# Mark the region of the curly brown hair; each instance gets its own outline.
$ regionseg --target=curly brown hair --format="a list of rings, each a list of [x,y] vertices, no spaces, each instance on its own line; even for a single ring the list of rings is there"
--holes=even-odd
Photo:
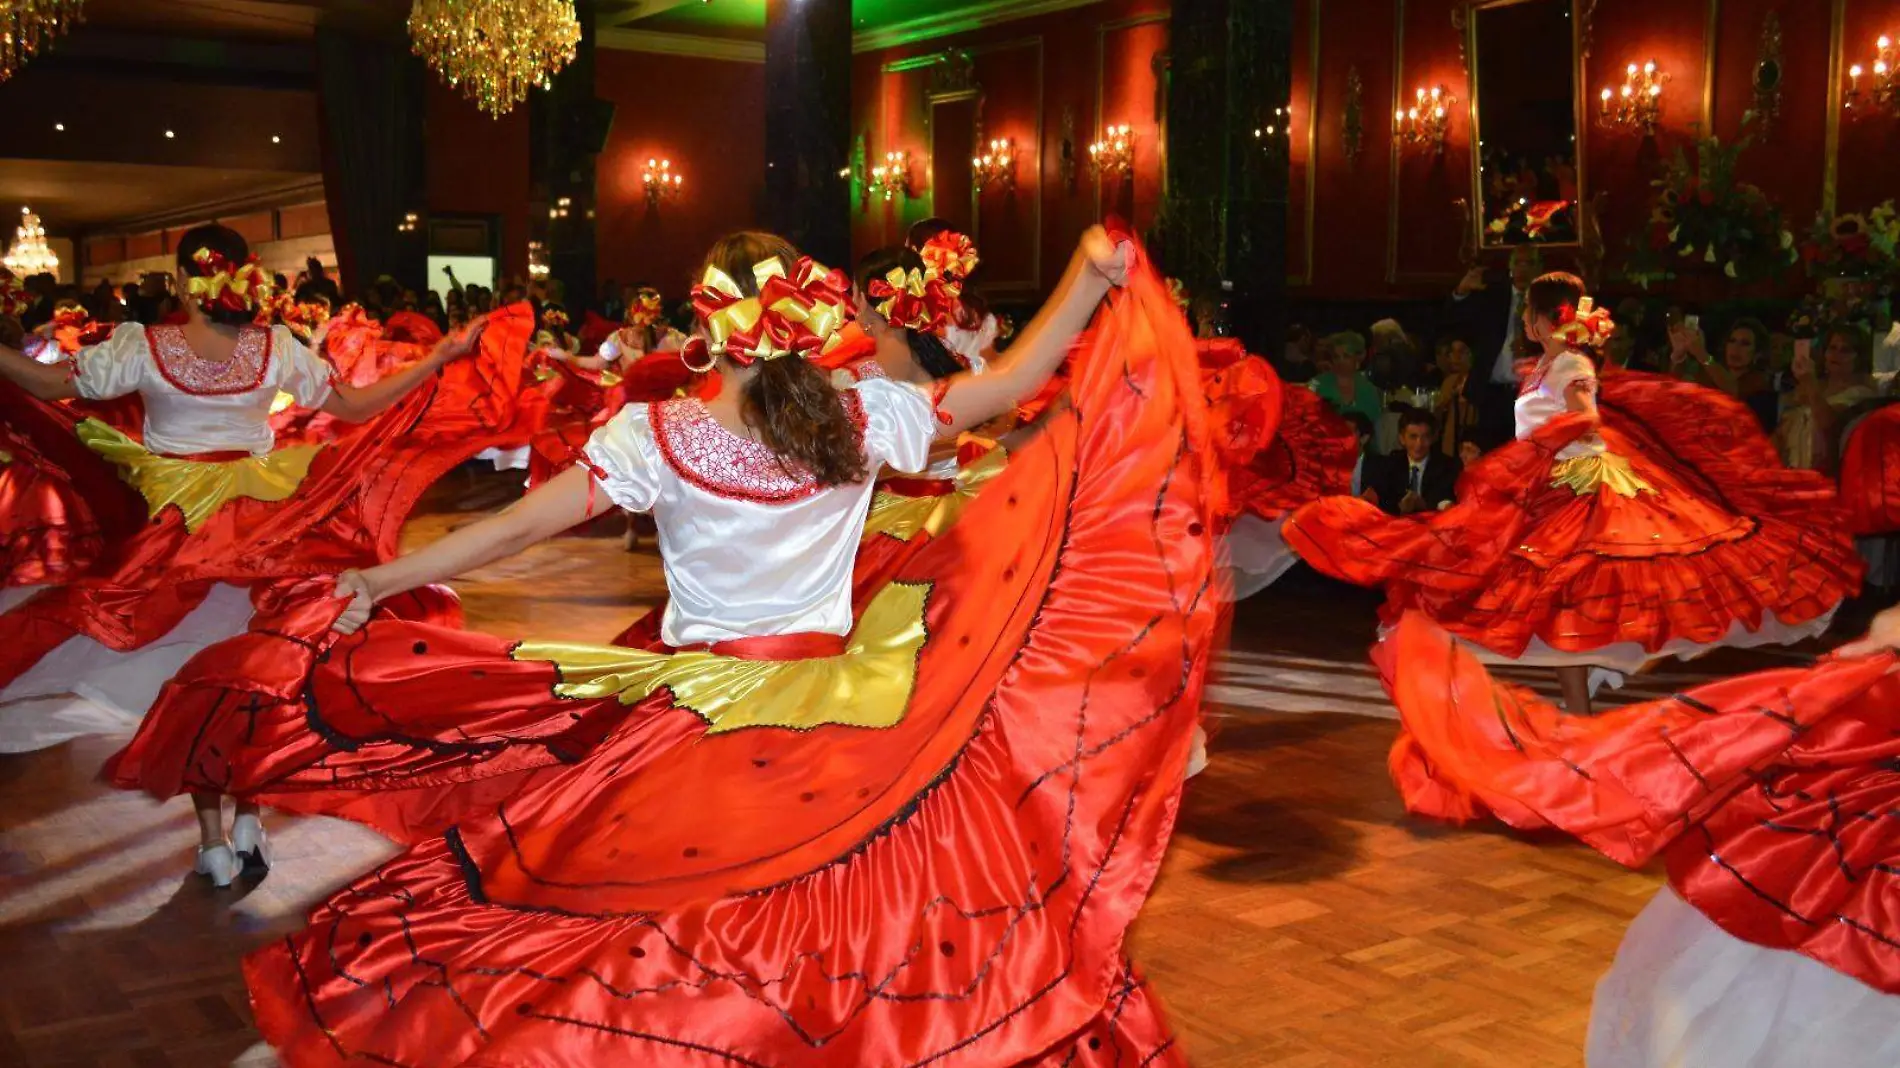
[[[847,485],[865,480],[869,473],[860,433],[843,400],[824,372],[802,358],[789,356],[760,362],[742,394],[742,417],[784,464],[807,471],[823,486]],[[746,296],[757,297],[758,291],[753,269],[756,264],[777,258],[789,274],[800,255],[788,241],[771,233],[743,230],[718,240],[707,253],[705,266],[721,268]]]

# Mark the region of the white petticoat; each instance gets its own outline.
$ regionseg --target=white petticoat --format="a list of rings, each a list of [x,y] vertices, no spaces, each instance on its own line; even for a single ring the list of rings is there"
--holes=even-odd
[[[497,471],[520,470],[527,470],[530,462],[531,450],[528,446],[513,449],[491,448],[482,451],[473,458],[477,461],[489,460]]]
[[[1270,521],[1251,515],[1244,515],[1237,519],[1225,537],[1224,544],[1233,600],[1242,600],[1268,587],[1299,561],[1299,557],[1284,542],[1281,531],[1284,517]]]
[[[1665,887],[1629,927],[1612,967],[1597,986],[1587,1047],[1587,1068],[1893,1068],[1900,1063],[1900,997],[1890,996],[1796,952],[1756,946],[1731,936]]]
[[[1821,637],[1829,628],[1839,605],[1820,616],[1801,625],[1788,625],[1771,615],[1759,629],[1751,631],[1738,619],[1724,637],[1712,643],[1699,643],[1683,639],[1671,641],[1652,654],[1637,642],[1621,642],[1580,653],[1563,652],[1534,637],[1519,657],[1504,657],[1473,643],[1465,642],[1483,664],[1534,667],[1590,666],[1590,689],[1593,694],[1602,686],[1619,690],[1626,678],[1670,659],[1693,660],[1717,649],[1791,645]]]
[[[218,583],[199,606],[163,638],[135,651],[119,652],[82,635],[65,641],[0,691],[0,753],[20,753],[46,748],[83,735],[129,733],[134,731],[166,682],[193,656],[206,647],[244,632],[254,611],[246,588]],[[0,612],[30,598],[37,586],[0,591]]]

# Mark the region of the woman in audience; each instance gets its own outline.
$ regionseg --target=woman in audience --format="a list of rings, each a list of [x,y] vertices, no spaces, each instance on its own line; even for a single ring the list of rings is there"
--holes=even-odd
[[[1842,325],[1828,330],[1819,340],[1820,358],[1815,359],[1813,347],[1799,343],[1790,371],[1795,390],[1784,401],[1785,410],[1776,433],[1776,442],[1786,463],[1791,467],[1831,472],[1837,469],[1842,435],[1853,408],[1879,396],[1871,371],[1872,347],[1870,336],[1858,326]]]
[[[1328,401],[1342,414],[1356,412],[1363,416],[1376,428],[1383,414],[1384,406],[1383,393],[1361,369],[1366,353],[1366,340],[1356,332],[1346,331],[1331,335],[1329,369],[1317,375],[1311,382],[1311,387],[1319,396]]]
[[[1674,323],[1669,327],[1671,372],[1684,380],[1710,386],[1744,402],[1756,416],[1764,431],[1772,431],[1777,422],[1779,398],[1765,369],[1770,343],[1770,334],[1760,320],[1745,317],[1736,321],[1728,331],[1720,361],[1709,355],[1701,330],[1684,322]]]

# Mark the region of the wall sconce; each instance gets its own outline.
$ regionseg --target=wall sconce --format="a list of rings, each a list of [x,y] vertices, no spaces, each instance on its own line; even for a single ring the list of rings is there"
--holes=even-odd
[[[1644,137],[1653,135],[1658,123],[1663,86],[1671,79],[1668,73],[1660,71],[1652,59],[1641,66],[1632,62],[1626,68],[1625,81],[1618,93],[1607,87],[1601,91],[1598,116],[1600,124],[1610,129],[1641,133]]]
[[[1271,139],[1291,137],[1292,107],[1275,107],[1273,118],[1263,126],[1254,128],[1254,137],[1266,145]]]
[[[642,178],[649,208],[657,208],[662,201],[673,199],[680,194],[683,183],[683,176],[672,170],[670,159],[648,159]]]
[[[544,243],[539,241],[530,241],[528,247],[528,270],[531,278],[544,279],[548,277],[550,272],[546,247]]]
[[[1843,106],[1850,111],[1858,109],[1862,115],[1878,109],[1900,118],[1900,84],[1896,84],[1896,72],[1900,65],[1900,56],[1891,37],[1883,35],[1877,39],[1876,57],[1872,65],[1871,85],[1863,90],[1860,80],[1866,72],[1861,65],[1855,64],[1849,69],[1850,85]]]
[[[1014,143],[1009,137],[989,141],[988,149],[984,154],[973,159],[973,181],[976,191],[980,193],[991,186],[998,185],[1006,192],[1014,191],[1016,160]]]
[[[1089,150],[1091,169],[1099,181],[1105,175],[1119,175],[1126,177],[1133,172],[1135,134],[1129,125],[1109,125],[1104,132],[1104,138],[1091,144]]]
[[[417,230],[419,223],[419,217],[416,212],[405,213],[397,228],[399,233],[413,233]]]
[[[1417,89],[1413,107],[1396,109],[1393,135],[1395,143],[1401,148],[1416,147],[1430,147],[1435,153],[1442,154],[1448,127],[1448,108],[1458,101],[1443,86]]]
[[[554,205],[550,207],[548,216],[551,220],[568,218],[571,212],[572,202],[570,197],[564,196],[557,199]]]
[[[880,194],[886,202],[900,195],[908,198],[911,194],[910,157],[907,151],[886,152],[883,164],[873,168],[868,189],[872,194]]]

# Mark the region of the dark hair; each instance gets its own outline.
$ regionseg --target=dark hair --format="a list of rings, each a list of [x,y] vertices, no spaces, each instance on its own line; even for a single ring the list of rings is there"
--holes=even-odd
[[[934,333],[916,330],[905,330],[906,339],[913,359],[921,369],[933,379],[945,378],[964,369],[963,363],[949,350],[942,337]],[[923,262],[915,250],[902,246],[890,246],[872,252],[859,261],[854,278],[860,292],[868,294],[871,281],[885,277],[892,269],[923,270]]]
[[[1437,421],[1433,414],[1423,409],[1412,406],[1408,406],[1400,412],[1397,428],[1401,435],[1409,427],[1419,425],[1425,426],[1429,432],[1435,434],[1437,430]]]
[[[1771,346],[1771,336],[1765,325],[1759,319],[1752,317],[1743,317],[1733,321],[1727,332],[1730,337],[1738,330],[1744,330],[1750,333],[1754,342],[1757,363],[1768,358]]]
[[[1535,313],[1555,321],[1563,307],[1568,306],[1574,310],[1585,293],[1584,283],[1578,276],[1565,272],[1551,272],[1540,276],[1531,283],[1526,296],[1526,304]]]
[[[1362,411],[1347,411],[1340,414],[1345,420],[1353,425],[1358,436],[1362,438],[1374,436],[1374,428],[1372,422]]]
[[[956,231],[956,227],[947,220],[939,217],[930,217],[912,224],[907,233],[906,243],[912,250],[921,250],[926,243],[943,233]]]
[[[741,417],[781,460],[807,469],[822,486],[846,485],[864,480],[869,473],[859,434],[842,398],[825,374],[805,359],[789,356],[760,362],[744,388]],[[705,266],[721,268],[747,297],[758,296],[753,266],[776,257],[789,275],[799,257],[796,249],[780,236],[747,230],[721,238],[707,254]]]
[[[205,224],[188,230],[180,239],[177,247],[176,260],[179,270],[189,276],[203,276],[204,270],[194,259],[200,250],[208,250],[221,256],[234,269],[246,263],[250,256],[250,249],[244,237],[233,229],[217,224]],[[255,311],[215,307],[204,311],[207,318],[217,324],[232,326],[250,325],[256,318]]]
[[[1855,323],[1837,323],[1823,332],[1820,339],[1820,355],[1824,360],[1826,351],[1836,336],[1844,337],[1854,348],[1854,369],[1857,374],[1865,375],[1872,371],[1873,339],[1871,331]]]

